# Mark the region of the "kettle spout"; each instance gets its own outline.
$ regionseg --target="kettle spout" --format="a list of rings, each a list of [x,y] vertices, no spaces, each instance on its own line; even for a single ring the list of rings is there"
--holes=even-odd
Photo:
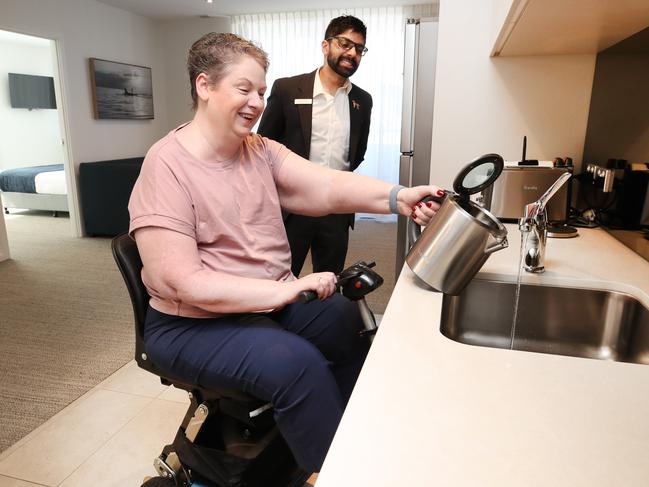
[[[485,249],[485,254],[489,255],[490,254],[499,250],[501,250],[508,247],[508,241],[506,235],[499,240],[495,242],[489,246]]]

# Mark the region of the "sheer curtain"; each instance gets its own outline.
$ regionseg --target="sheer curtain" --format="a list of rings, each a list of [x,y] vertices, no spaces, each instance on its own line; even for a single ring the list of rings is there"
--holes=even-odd
[[[375,7],[241,15],[232,17],[232,32],[257,43],[269,54],[270,62],[267,78],[269,90],[275,79],[313,71],[324,62],[320,46],[326,27],[331,19],[341,15],[352,15],[362,20],[367,27],[367,42],[368,52],[363,58],[358,70],[351,78],[352,82],[370,93],[373,98],[373,107],[368,145],[365,159],[356,172],[394,183],[398,182],[404,40],[405,18],[437,16],[438,5],[432,3],[423,5]],[[394,219],[394,216],[387,216],[380,219]]]

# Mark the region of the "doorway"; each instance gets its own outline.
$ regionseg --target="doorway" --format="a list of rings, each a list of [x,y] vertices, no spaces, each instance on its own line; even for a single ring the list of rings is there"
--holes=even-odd
[[[76,183],[66,136],[67,130],[57,44],[54,40],[8,31],[0,30],[0,128],[3,134],[3,143],[0,152],[0,169],[6,176],[1,179],[3,224],[12,219],[47,214],[59,216],[66,228],[66,235],[81,236],[76,200]],[[0,248],[8,246],[6,241],[0,243]]]

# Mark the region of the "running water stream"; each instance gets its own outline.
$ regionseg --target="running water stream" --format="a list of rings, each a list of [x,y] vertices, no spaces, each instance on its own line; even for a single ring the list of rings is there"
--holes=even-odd
[[[515,292],[513,312],[511,333],[510,340],[510,349],[513,349],[515,336],[518,313],[520,293],[521,281],[524,259],[524,254],[528,236],[529,238],[529,232],[521,232],[520,249],[518,264],[518,271]]]

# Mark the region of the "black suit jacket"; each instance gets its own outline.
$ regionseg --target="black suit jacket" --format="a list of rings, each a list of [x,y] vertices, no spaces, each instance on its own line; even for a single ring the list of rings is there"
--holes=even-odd
[[[305,99],[312,100],[316,71],[291,77],[278,79],[274,83],[267,101],[267,106],[262,116],[258,130],[259,134],[280,142],[297,154],[308,160],[310,149],[312,122],[312,104],[296,104],[295,100]],[[369,93],[353,84],[349,93],[350,131],[349,156],[350,170],[355,170],[363,160],[367,147],[372,105],[372,99]]]

